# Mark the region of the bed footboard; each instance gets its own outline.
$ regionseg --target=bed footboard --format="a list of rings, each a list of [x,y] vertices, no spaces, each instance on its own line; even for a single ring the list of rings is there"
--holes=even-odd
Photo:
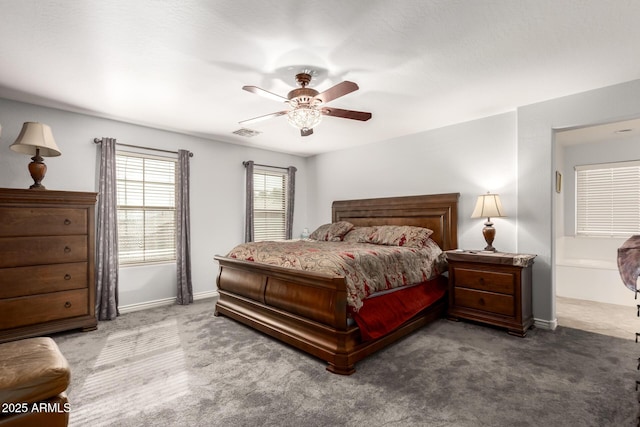
[[[347,324],[346,283],[343,277],[294,270],[217,256],[220,267],[217,282],[220,295],[215,308],[215,316],[223,315],[234,319],[327,362],[329,371],[339,374],[348,375],[355,372],[355,363],[370,354],[444,314],[446,306],[442,303],[437,303],[392,333],[373,341],[362,342],[358,326]]]
[[[215,315],[225,315],[326,361],[340,373],[353,373],[353,362],[349,362],[347,354],[359,335],[357,327],[347,325],[346,285],[343,277],[298,271],[222,257],[215,257],[220,266],[217,282],[220,296],[216,304]]]

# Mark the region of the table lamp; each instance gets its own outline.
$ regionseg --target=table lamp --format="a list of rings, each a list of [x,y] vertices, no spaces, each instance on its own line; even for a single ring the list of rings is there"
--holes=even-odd
[[[42,190],[46,189],[41,183],[46,173],[47,168],[43,161],[42,156],[49,157],[61,156],[61,153],[54,140],[51,129],[48,125],[35,122],[25,122],[17,139],[10,147],[13,151],[24,154],[33,155],[32,160],[28,167],[34,182],[29,189]]]
[[[490,217],[505,217],[504,211],[498,194],[493,194],[489,193],[478,196],[477,203],[470,218],[487,218],[487,220],[484,224],[485,226],[482,231],[487,245],[484,249],[486,251],[495,252],[496,250],[492,245],[496,232],[491,221]]]

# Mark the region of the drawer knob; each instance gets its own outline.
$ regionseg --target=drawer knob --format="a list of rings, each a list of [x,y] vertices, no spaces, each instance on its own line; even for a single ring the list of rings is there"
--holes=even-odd
[[[71,248],[67,246],[65,246],[64,251],[65,253],[69,253],[71,252]]]
[[[72,302],[67,301],[66,303],[65,301],[64,307],[66,308],[70,308],[72,304],[70,303]]]
[[[484,298],[480,298],[479,300],[479,304],[483,306],[485,305],[485,301]]]
[[[64,279],[65,280],[69,280],[71,279],[71,275],[69,274],[65,274]]]
[[[65,219],[64,222],[65,225],[69,225],[71,224],[71,220],[67,219]]]
[[[479,279],[479,284],[484,286],[484,279],[485,278],[481,277]]]

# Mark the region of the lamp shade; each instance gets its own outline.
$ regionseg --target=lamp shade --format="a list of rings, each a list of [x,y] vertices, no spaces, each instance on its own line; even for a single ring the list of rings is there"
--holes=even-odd
[[[24,154],[31,155],[35,155],[38,148],[40,156],[49,157],[61,156],[61,153],[53,137],[51,129],[48,125],[35,122],[25,122],[17,139],[10,147],[13,151]]]
[[[487,193],[483,195],[478,196],[477,202],[472,214],[470,218],[479,218],[502,217],[506,217],[498,194]]]

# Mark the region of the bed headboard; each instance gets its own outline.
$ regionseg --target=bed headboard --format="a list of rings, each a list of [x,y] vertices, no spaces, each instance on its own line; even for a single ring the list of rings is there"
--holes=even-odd
[[[424,227],[433,230],[432,239],[444,250],[456,249],[458,244],[457,239],[457,208],[459,193],[441,194],[354,200],[334,201],[332,205],[332,222],[347,221],[357,226],[388,225],[407,225]]]

